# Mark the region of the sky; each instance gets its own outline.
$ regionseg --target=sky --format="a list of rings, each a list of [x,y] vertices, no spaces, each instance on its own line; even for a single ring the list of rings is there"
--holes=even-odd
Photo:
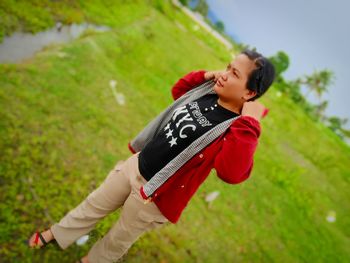
[[[316,70],[329,69],[335,73],[334,84],[329,87],[329,92],[323,95],[323,99],[329,101],[328,107],[326,111],[326,116],[335,116],[348,119],[347,127],[350,128],[350,89],[347,78],[350,74],[350,69],[348,65],[350,61],[350,17],[349,13],[350,7],[350,1],[344,0],[295,0],[291,1],[283,0],[207,0],[210,10],[209,16],[224,22],[226,32],[233,37],[235,41],[247,44],[251,47],[256,47],[258,52],[266,56],[275,55],[280,49],[289,55],[290,63],[288,70],[284,73],[285,79],[294,79],[313,72]],[[309,96],[310,101],[314,103],[318,102],[315,97]]]

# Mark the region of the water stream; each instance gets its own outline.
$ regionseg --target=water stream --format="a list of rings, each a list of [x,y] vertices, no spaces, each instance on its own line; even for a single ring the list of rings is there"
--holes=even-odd
[[[91,29],[98,32],[104,32],[110,30],[110,28],[105,26],[99,26],[91,24],[86,23],[80,24],[62,25],[61,23],[57,23],[55,27],[35,34],[19,32],[14,33],[10,36],[4,38],[2,43],[0,43],[0,63],[4,64],[7,63],[18,63],[25,59],[32,57],[35,53],[35,52],[39,51],[44,47],[51,44],[61,43],[65,43],[77,38],[87,29]]]

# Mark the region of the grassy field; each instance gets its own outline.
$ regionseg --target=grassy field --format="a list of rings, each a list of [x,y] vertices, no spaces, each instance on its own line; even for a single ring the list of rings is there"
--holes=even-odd
[[[193,22],[164,1],[113,1],[107,6],[101,1],[82,1],[79,8],[51,1],[58,6],[43,15],[36,14],[34,5],[28,4],[27,22],[20,25],[18,21],[25,21],[21,14],[14,14],[5,21],[13,24],[12,28],[30,28],[35,15],[42,29],[50,26],[57,17],[55,12],[113,27],[110,32],[103,33],[87,32],[80,38],[68,44],[50,46],[31,59],[17,65],[0,65],[0,245],[0,262],[73,262],[86,253],[94,242],[104,234],[118,217],[118,211],[104,219],[91,234],[89,242],[83,246],[73,246],[64,251],[51,244],[44,250],[31,250],[24,243],[33,231],[46,228],[75,206],[102,181],[117,161],[129,157],[127,143],[155,116],[171,102],[170,89],[177,79],[191,70],[223,68],[232,57],[223,47],[200,30],[195,30]],[[261,101],[271,109],[268,117],[262,121],[262,133],[251,178],[242,184],[231,186],[219,180],[213,172],[195,195],[178,223],[146,234],[132,247],[124,260],[130,262],[350,262],[350,256],[350,165],[350,148],[322,124],[312,122],[295,104],[272,89]],[[117,92],[125,94],[125,105],[118,105],[109,85],[110,80],[117,80]],[[219,191],[220,195],[209,209],[203,197],[213,191]],[[14,10],[14,1],[2,1],[1,10]],[[336,222],[330,223],[325,219],[329,211],[336,211]]]

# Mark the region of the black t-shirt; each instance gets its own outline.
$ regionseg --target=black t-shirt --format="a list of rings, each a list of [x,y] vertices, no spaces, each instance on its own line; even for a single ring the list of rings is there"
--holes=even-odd
[[[146,145],[139,154],[139,170],[143,177],[148,181],[159,171],[187,147],[198,138],[211,129],[222,122],[239,115],[222,107],[217,103],[218,97],[216,94],[209,94],[174,110],[172,117],[160,133],[148,143]]]

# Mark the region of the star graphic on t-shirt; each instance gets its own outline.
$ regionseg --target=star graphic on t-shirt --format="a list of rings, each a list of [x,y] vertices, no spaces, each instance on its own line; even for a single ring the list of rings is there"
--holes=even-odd
[[[168,133],[166,133],[166,138],[170,137],[171,135],[172,137],[173,130],[169,129]]]
[[[170,123],[169,123],[165,126],[164,131],[165,131],[170,128]]]
[[[178,139],[176,137],[172,137],[172,139],[173,140],[169,141],[170,145],[171,148],[173,145],[177,145],[176,140]]]

